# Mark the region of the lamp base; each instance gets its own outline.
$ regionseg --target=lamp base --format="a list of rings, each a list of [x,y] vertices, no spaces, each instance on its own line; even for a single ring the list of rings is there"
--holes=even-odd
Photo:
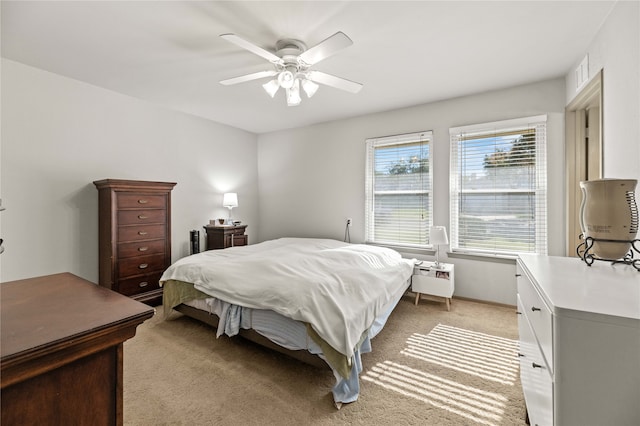
[[[439,245],[437,245],[436,254],[436,258],[435,262],[433,266],[434,269],[440,269],[442,265],[443,264],[439,262]]]

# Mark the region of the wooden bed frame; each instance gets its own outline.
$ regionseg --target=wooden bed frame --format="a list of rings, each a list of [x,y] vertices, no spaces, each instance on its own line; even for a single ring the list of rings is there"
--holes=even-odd
[[[278,352],[315,367],[326,369],[330,369],[329,365],[322,359],[318,356],[311,353],[306,350],[291,350],[278,345],[274,343],[254,330],[241,328],[238,334],[242,337],[250,341],[262,346]],[[218,329],[219,319],[217,315],[183,304],[181,304],[173,308],[173,309],[189,317],[204,323],[214,328]]]

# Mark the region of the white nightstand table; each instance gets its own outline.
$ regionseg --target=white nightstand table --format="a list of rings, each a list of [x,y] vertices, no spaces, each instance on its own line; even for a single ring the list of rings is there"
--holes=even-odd
[[[421,294],[443,298],[446,303],[447,309],[449,312],[451,299],[454,291],[454,264],[440,263],[436,269],[433,262],[423,262],[414,266],[414,272],[412,276],[412,291],[416,293],[415,306],[419,302]]]

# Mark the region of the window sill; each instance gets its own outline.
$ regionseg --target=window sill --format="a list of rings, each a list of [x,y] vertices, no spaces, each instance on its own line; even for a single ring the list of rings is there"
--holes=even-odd
[[[446,255],[450,258],[455,258],[475,260],[489,261],[497,263],[510,264],[514,264],[518,256],[515,254],[500,254],[490,253],[470,252],[452,251],[448,251]]]
[[[432,248],[424,248],[412,246],[395,245],[389,244],[384,244],[371,242],[367,242],[364,244],[375,246],[384,247],[392,249],[401,253],[414,254],[426,255],[431,256],[435,255],[436,251]]]

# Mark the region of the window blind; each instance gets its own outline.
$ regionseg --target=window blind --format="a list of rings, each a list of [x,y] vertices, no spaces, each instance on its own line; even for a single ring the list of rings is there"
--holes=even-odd
[[[547,254],[547,216],[546,127],[546,115],[525,118],[450,129],[451,164],[450,169],[450,183],[451,251],[491,255],[514,255],[520,252]]]
[[[369,139],[366,142],[366,191],[365,238],[368,243],[420,247],[427,247],[429,227],[432,223],[432,160],[430,145],[432,134],[426,131],[415,133]]]

